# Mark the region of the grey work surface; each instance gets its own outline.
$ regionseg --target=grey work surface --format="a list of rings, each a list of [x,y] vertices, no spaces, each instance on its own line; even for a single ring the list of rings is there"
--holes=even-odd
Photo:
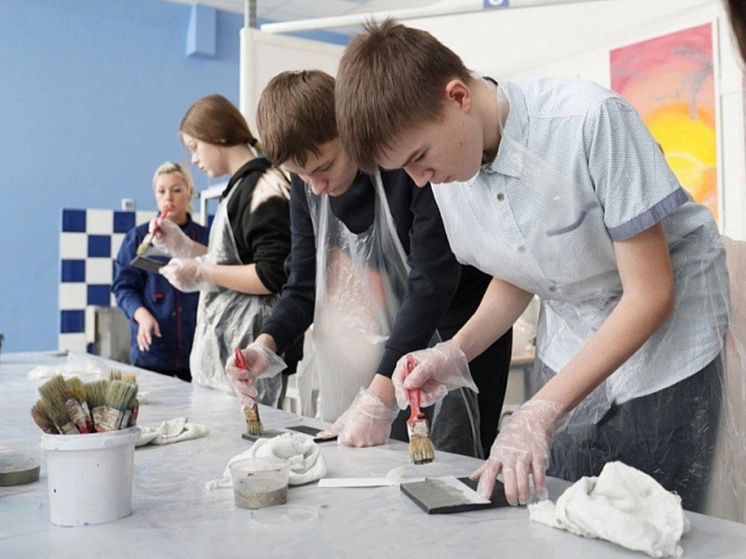
[[[49,521],[46,464],[42,454],[41,480],[26,486],[0,487],[0,557],[195,557],[306,557],[323,558],[372,557],[449,558],[461,557],[540,558],[644,558],[645,554],[629,551],[603,541],[586,539],[530,522],[526,508],[503,508],[447,515],[427,515],[395,486],[348,489],[318,488],[315,483],[289,489],[288,504],[312,507],[318,511],[318,519],[308,526],[283,533],[267,530],[252,519],[255,512],[235,508],[231,489],[205,490],[205,482],[220,477],[229,459],[248,448],[249,443],[241,438],[245,423],[236,397],[136,369],[141,391],[147,392],[147,403],[142,405],[138,425],[157,427],[161,421],[183,415],[212,429],[208,437],[164,446],[145,446],[135,452],[133,515],[108,524],[73,528],[55,527]],[[44,381],[27,379],[27,373],[37,365],[60,365],[65,359],[46,353],[5,354],[0,365],[0,447],[37,447],[40,433],[28,411],[37,398],[36,389]],[[746,551],[746,526],[688,512],[693,531],[683,539],[684,559],[744,558]],[[321,446],[329,467],[328,477],[382,477],[391,469],[408,464],[407,444],[394,442],[380,448],[354,449],[331,444]],[[472,471],[479,461],[439,452],[434,464],[440,474],[466,475]],[[297,416],[263,407],[260,414],[267,429],[299,424]],[[550,497],[555,500],[567,484],[556,479],[549,479]],[[303,418],[303,422],[321,427],[321,423]],[[419,471],[408,466],[406,475]],[[120,370],[129,371],[131,367],[119,365]]]

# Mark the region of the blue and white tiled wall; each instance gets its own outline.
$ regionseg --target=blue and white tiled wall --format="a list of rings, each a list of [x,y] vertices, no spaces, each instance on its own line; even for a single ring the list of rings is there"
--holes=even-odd
[[[103,306],[115,306],[116,302],[111,291],[113,276],[113,264],[126,232],[137,224],[145,223],[156,216],[155,212],[133,212],[98,209],[62,209],[60,244],[60,273],[59,296],[60,319],[59,326],[59,349],[83,352],[87,351],[88,341],[86,335],[86,307],[90,305]]]

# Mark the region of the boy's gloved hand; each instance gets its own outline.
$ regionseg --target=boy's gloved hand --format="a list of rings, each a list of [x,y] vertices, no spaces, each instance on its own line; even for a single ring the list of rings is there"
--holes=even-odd
[[[217,290],[217,287],[212,278],[212,274],[216,266],[206,262],[202,256],[197,258],[172,258],[167,265],[160,269],[160,273],[176,288],[184,292],[205,291]]]
[[[409,406],[408,395],[408,390],[420,388],[421,394],[421,407],[427,407],[432,405],[442,398],[451,390],[461,387],[467,387],[478,393],[478,390],[471,376],[466,356],[455,342],[451,340],[439,343],[432,348],[416,351],[411,354],[417,364],[409,375],[405,375],[405,368],[406,356],[402,357],[397,363],[392,379],[398,404],[401,409],[405,409]]]
[[[532,400],[523,404],[519,409],[510,416],[492,445],[490,455],[486,462],[470,475],[471,479],[479,479],[477,492],[486,499],[491,496],[497,476],[502,472],[506,498],[511,505],[527,504],[530,496],[530,486],[529,475],[532,475],[537,496],[546,499],[546,470],[548,466],[552,441],[556,429],[564,414],[560,405],[548,400]]]
[[[338,442],[346,446],[359,447],[375,446],[385,444],[388,440],[391,430],[391,425],[398,413],[398,409],[389,407],[380,399],[365,389],[361,389],[353,402],[343,414],[328,428],[317,434],[317,438],[329,438],[338,435]]]
[[[178,225],[167,219],[158,217],[152,220],[149,225],[149,232],[153,235],[152,240],[153,245],[160,250],[173,256],[183,258],[190,258],[198,255],[195,251],[195,244],[181,229]]]
[[[251,343],[245,348],[241,350],[246,364],[246,368],[241,368],[236,365],[235,354],[229,357],[225,365],[226,373],[230,382],[237,394],[241,403],[247,407],[253,406],[257,395],[255,384],[259,378],[272,378],[287,368],[286,362],[263,344]]]

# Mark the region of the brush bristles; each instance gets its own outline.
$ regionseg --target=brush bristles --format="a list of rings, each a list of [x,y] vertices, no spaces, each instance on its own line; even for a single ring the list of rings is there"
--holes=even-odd
[[[113,409],[124,411],[132,408],[137,395],[137,385],[123,380],[112,380],[109,384],[106,394],[105,405]]]
[[[121,373],[121,380],[135,384],[137,384],[137,378],[135,374],[129,373]]]
[[[107,380],[99,380],[84,384],[85,394],[85,399],[88,404],[89,409],[92,410],[105,404],[106,397],[109,381]]]
[[[73,396],[78,402],[82,403],[86,401],[85,395],[85,391],[83,383],[78,377],[72,377],[67,379],[66,383],[71,392]]]
[[[244,411],[245,413],[246,426],[248,434],[256,436],[261,435],[263,431],[263,426],[260,418],[257,404],[255,404],[251,407],[246,407]]]
[[[61,375],[56,375],[38,388],[39,392],[43,399],[48,402],[64,402],[73,397],[71,392],[64,379]]]
[[[45,433],[54,434],[58,434],[59,432],[46,411],[44,402],[40,399],[31,409],[31,414],[34,421]]]
[[[434,461],[435,450],[429,435],[429,427],[427,419],[424,418],[407,421],[407,427],[409,439],[409,455],[411,462],[417,465],[428,463]]]
[[[409,440],[409,456],[412,463],[418,465],[429,463],[434,460],[434,447],[430,437],[416,437]]]

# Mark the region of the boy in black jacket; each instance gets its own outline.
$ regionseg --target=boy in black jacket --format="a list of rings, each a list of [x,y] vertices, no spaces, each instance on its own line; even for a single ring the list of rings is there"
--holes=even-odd
[[[283,350],[313,322],[317,370],[320,376],[322,418],[335,423],[320,436],[338,435],[341,443],[355,447],[385,444],[397,412],[391,376],[398,360],[408,352],[427,347],[436,331],[442,340],[449,339],[475,311],[491,278],[474,268],[459,265],[451,251],[430,187],[418,188],[402,170],[382,171],[372,175],[359,172],[340,145],[334,113],[334,78],[319,71],[282,72],[268,84],[259,102],[257,121],[266,156],[292,173],[291,202],[292,250],[288,260],[289,276],[280,300],[255,343],[244,350],[249,370],[238,369],[230,358],[226,370],[244,403],[250,403],[255,379],[264,371],[266,363]],[[511,340],[510,331],[469,365],[478,390],[478,419],[463,404],[464,394],[452,396],[461,402],[445,401],[432,436],[439,449],[479,455],[484,449],[466,438],[469,424],[479,423],[479,437],[472,436],[472,441],[491,441],[495,436],[510,364]],[[393,437],[406,440],[405,413],[394,424]],[[398,282],[397,260],[403,257],[404,280]],[[360,385],[368,387],[354,397]]]

